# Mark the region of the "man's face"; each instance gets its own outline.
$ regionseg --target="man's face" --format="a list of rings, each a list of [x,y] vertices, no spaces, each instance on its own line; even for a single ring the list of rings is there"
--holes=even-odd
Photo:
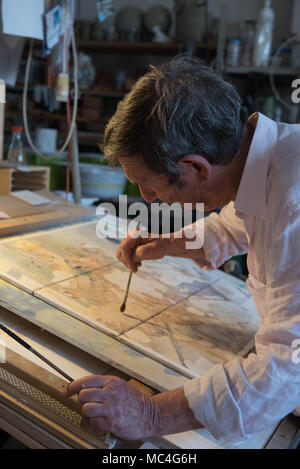
[[[147,168],[136,158],[120,158],[120,163],[129,181],[134,184],[138,185],[142,196],[149,204],[157,199],[170,204],[177,202],[181,204],[188,203],[196,204],[197,203],[205,203],[205,210],[212,210],[218,207],[220,200],[215,200],[216,191],[213,191],[211,196],[208,184],[199,182],[199,178],[197,177],[197,173],[192,171],[188,165],[183,166],[181,184],[178,183],[170,184],[167,175],[158,175]]]
[[[129,181],[134,184],[138,185],[142,196],[146,201],[150,203],[157,199],[159,199],[167,203],[180,202],[179,197],[181,198],[178,192],[176,185],[169,185],[168,177],[164,175],[158,175],[142,165],[136,158],[123,158],[119,160]]]

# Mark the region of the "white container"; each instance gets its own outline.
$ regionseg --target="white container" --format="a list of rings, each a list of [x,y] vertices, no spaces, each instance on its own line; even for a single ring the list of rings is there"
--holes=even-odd
[[[230,39],[228,42],[227,48],[226,61],[226,66],[229,67],[238,67],[239,65],[241,50],[241,45],[242,43],[240,39]]]
[[[258,20],[257,24],[256,33],[254,38],[253,61],[253,65],[258,68],[264,68],[268,66],[270,61],[272,46],[273,36],[273,32],[275,19],[275,15],[274,11],[271,7],[271,0],[265,0],[264,8],[260,11]]]
[[[57,129],[43,128],[37,128],[35,133],[36,145],[38,149],[41,153],[48,154],[55,154],[57,151],[57,139],[58,133]]]
[[[80,163],[80,170],[83,195],[104,198],[110,198],[117,197],[124,193],[126,183],[127,179],[122,168],[117,167],[113,168],[103,165],[84,163]]]

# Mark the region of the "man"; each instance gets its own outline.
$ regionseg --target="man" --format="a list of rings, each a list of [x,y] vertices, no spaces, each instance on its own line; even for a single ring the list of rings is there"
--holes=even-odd
[[[238,444],[251,435],[273,425],[300,405],[300,365],[295,353],[300,331],[300,126],[276,123],[261,114],[253,114],[247,122],[244,117],[239,96],[234,88],[211,70],[195,60],[181,56],[158,68],[152,67],[149,73],[142,78],[120,104],[106,130],[104,148],[109,164],[120,162],[129,180],[139,185],[142,196],[148,203],[158,198],[166,202],[204,202],[206,212],[224,205],[219,215],[214,213],[205,219],[205,242],[202,249],[190,250],[185,249],[186,238],[175,238],[143,239],[135,253],[135,240],[128,236],[120,245],[116,256],[129,268],[136,271],[145,259],[158,259],[166,255],[192,258],[203,268],[215,269],[232,256],[248,252],[248,284],[261,317],[261,324],[255,338],[256,354],[250,354],[247,358],[237,357],[225,364],[216,364],[201,377],[187,382],[183,388],[149,397],[143,396],[122,380],[112,377],[93,376],[76,381],[69,385],[68,395],[77,394],[83,405],[82,412],[97,427],[121,437],[136,439],[184,431],[205,426],[220,443]]]

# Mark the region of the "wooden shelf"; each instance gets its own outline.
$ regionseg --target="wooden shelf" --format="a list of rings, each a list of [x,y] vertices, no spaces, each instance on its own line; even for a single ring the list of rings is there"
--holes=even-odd
[[[67,118],[65,114],[53,113],[43,110],[40,110],[36,111],[28,111],[28,118],[41,119],[46,119],[60,121],[65,121],[68,119]],[[21,111],[13,110],[7,110],[6,115],[8,117],[22,117],[23,115]],[[79,123],[94,123],[95,119],[88,118],[84,118],[79,116],[77,116],[76,122]],[[109,118],[107,117],[99,117],[96,122],[103,123],[107,123],[107,122]]]
[[[102,133],[91,132],[85,131],[79,131],[78,130],[77,135],[79,141],[89,143],[93,143],[97,144],[102,142],[103,140],[104,134]],[[63,132],[59,132],[58,134],[59,138],[61,138],[65,139],[67,133]]]
[[[141,53],[145,53],[149,52],[159,54],[179,52],[181,51],[184,45],[183,43],[172,42],[166,43],[144,42],[119,42],[97,41],[89,40],[91,41],[83,41],[79,40],[77,43],[78,49],[93,49],[101,53],[105,53],[112,52],[116,53],[120,52]],[[211,50],[215,51],[217,47],[216,43],[207,43],[201,42],[196,44],[197,50]]]
[[[121,99],[125,96],[126,92],[122,90],[119,90],[115,88],[106,86],[99,86],[96,88],[88,89],[80,89],[80,94],[83,95],[99,96],[104,97],[112,98]],[[22,83],[18,83],[13,87],[7,84],[7,89],[8,91],[17,92],[23,92],[23,87]],[[31,93],[34,89],[34,85],[30,85],[28,89]]]
[[[6,85],[7,91],[14,92],[23,92],[23,84],[19,82],[14,86],[10,85]],[[33,91],[35,85],[29,85],[28,87],[28,91]]]
[[[269,75],[270,71],[270,67],[263,69],[264,68],[248,67],[225,67],[224,71],[228,74],[256,74]],[[274,68],[273,74],[276,75],[297,75],[300,73],[300,69],[298,68],[286,67],[281,67],[279,68]]]
[[[0,167],[0,195],[8,194],[13,191],[26,189],[33,190],[40,190],[44,189],[49,190],[50,174],[50,168],[45,166],[41,167],[37,166],[26,166],[26,171],[22,171],[20,167],[7,167],[4,165]]]
[[[126,92],[121,90],[116,89],[111,87],[102,86],[97,88],[89,89],[80,89],[80,93],[83,95],[96,96],[121,99],[125,96]]]

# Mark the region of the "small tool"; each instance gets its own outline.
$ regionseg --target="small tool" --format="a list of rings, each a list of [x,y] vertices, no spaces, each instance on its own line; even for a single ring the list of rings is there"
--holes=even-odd
[[[73,378],[72,378],[59,368],[42,355],[37,351],[21,338],[5,326],[1,324],[0,325],[0,329],[10,336],[11,337],[21,345],[30,351],[55,370],[60,374],[66,378],[69,382],[73,382]]]
[[[120,308],[120,311],[123,312],[125,311],[126,307],[127,298],[129,293],[129,290],[131,282],[133,271],[132,269],[129,276],[129,277],[125,294],[124,300]],[[138,237],[137,240],[135,248],[135,250],[137,249],[140,243],[141,237]]]

